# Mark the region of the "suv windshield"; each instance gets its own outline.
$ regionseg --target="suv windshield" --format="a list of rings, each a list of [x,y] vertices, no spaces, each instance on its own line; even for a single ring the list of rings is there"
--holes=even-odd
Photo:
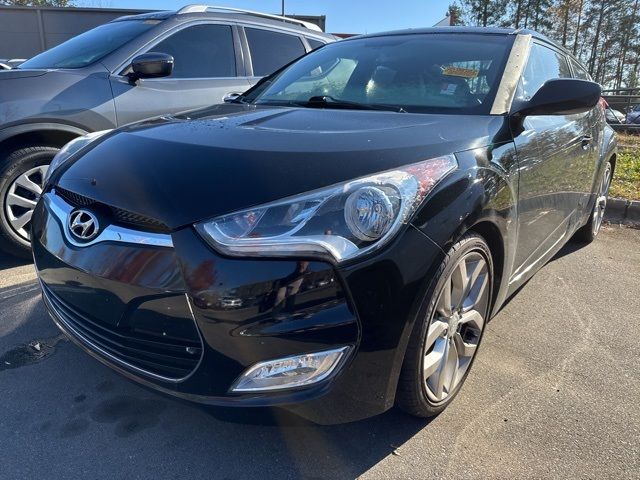
[[[506,35],[448,34],[437,33],[392,35],[351,40],[330,44],[304,57],[272,78],[262,82],[243,99],[258,104],[289,105],[328,108],[349,108],[349,103],[363,107],[397,107],[397,111],[418,112],[488,114],[498,86],[514,38]]]
[[[157,20],[127,20],[108,23],[92,29],[40,54],[21,64],[19,68],[24,69],[57,68],[81,68],[97,61],[120,47],[132,39],[145,32],[160,22]]]

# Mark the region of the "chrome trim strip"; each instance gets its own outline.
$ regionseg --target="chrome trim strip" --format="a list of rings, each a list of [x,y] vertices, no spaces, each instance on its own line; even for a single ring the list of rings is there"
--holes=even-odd
[[[131,364],[108,352],[93,342],[81,333],[66,321],[63,315],[52,304],[43,282],[39,279],[43,298],[49,314],[58,328],[65,334],[78,342],[90,353],[98,359],[104,362],[108,360],[119,366],[132,370],[138,373],[154,379],[172,383],[180,383],[185,381],[191,377],[198,369],[201,365],[204,354],[204,346],[201,335],[190,305],[187,294],[185,296],[190,311],[201,343],[201,354],[197,364],[189,374],[181,378],[175,378],[167,377],[153,373]]]
[[[491,115],[503,115],[509,113],[519,80],[527,62],[532,38],[531,34],[518,34],[515,39],[500,82],[497,93],[490,112]]]
[[[101,231],[97,237],[90,241],[86,242],[79,242],[73,239],[70,233],[67,220],[69,215],[75,208],[66,202],[59,196],[55,195],[55,191],[46,193],[43,197],[44,204],[48,210],[59,222],[64,232],[66,241],[76,247],[85,247],[104,242],[126,243],[140,245],[146,245],[158,247],[169,248],[173,247],[172,237],[167,234],[140,231],[126,228],[115,225],[109,225]]]

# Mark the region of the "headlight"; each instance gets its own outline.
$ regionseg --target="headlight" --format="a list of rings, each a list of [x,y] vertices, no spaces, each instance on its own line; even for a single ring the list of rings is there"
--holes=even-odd
[[[83,136],[75,138],[65,145],[62,148],[54,157],[45,175],[44,182],[46,184],[54,171],[67,161],[70,157],[89,144],[112,130],[104,130],[102,131],[93,132]]]
[[[382,246],[391,239],[410,218],[422,201],[438,181],[457,166],[456,157],[449,155],[431,159],[394,170],[335,185],[304,194],[226,215],[194,225],[200,235],[221,253],[233,256],[329,256],[336,262],[347,260]]]

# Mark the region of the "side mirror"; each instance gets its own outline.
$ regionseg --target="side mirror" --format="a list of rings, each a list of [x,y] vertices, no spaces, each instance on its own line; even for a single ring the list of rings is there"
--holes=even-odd
[[[127,76],[133,81],[146,78],[157,78],[166,77],[172,74],[174,63],[174,57],[168,54],[155,52],[150,52],[139,55],[132,60],[131,69]]]
[[[599,84],[590,81],[575,79],[552,79],[544,83],[531,99],[520,103],[512,113],[522,116],[537,115],[567,115],[581,113],[591,110],[597,105],[601,97],[601,88]]]
[[[223,102],[228,103],[233,103],[237,101],[237,99],[243,94],[236,92],[232,92],[223,96]]]

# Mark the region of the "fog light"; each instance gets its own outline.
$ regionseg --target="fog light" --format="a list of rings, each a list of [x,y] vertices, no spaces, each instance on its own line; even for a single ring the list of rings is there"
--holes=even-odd
[[[307,385],[318,382],[326,378],[332,373],[342,357],[347,353],[349,346],[337,349],[282,358],[258,363],[251,367],[243,373],[231,388],[231,392],[251,392],[277,390]]]

